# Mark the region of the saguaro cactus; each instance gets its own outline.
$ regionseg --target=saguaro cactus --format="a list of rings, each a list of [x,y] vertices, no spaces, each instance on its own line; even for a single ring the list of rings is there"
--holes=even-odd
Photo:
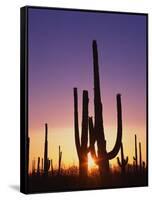
[[[61,147],[59,145],[59,156],[58,169],[58,175],[60,175],[61,169],[61,162],[62,156]]]
[[[51,170],[52,176],[54,174],[53,161],[51,158],[51,164],[50,162],[51,166]]]
[[[103,118],[103,114],[101,98],[100,91],[100,83],[99,72],[98,57],[97,44],[95,40],[94,40],[92,45],[93,49],[93,56],[94,76],[94,116],[95,114],[94,122],[94,126],[91,117],[90,119],[90,124],[89,122],[90,129],[89,133],[90,133],[90,151],[93,158],[96,159],[96,163],[98,163],[99,169],[101,175],[106,174],[109,172],[109,160],[113,159],[118,153],[121,145],[122,133],[122,116],[121,99],[121,95],[118,93],[116,97],[117,101],[117,137],[116,142],[112,151],[108,152],[107,153],[106,146],[106,142],[104,133]],[[97,141],[97,147],[98,151],[97,152],[97,156],[96,154],[94,146],[95,141]],[[93,140],[92,142],[91,140],[92,138]]]
[[[30,139],[31,138],[27,137],[27,175],[29,172],[29,159],[30,145]]]
[[[135,157],[134,155],[133,159],[135,162],[135,167],[137,173],[138,170],[138,158],[137,145],[137,137],[135,133]]]
[[[141,142],[139,142],[139,164],[140,174],[142,171],[142,155],[141,146]]]
[[[121,162],[118,156],[117,159],[117,160],[119,167],[120,165],[122,175],[124,175],[126,170],[126,166],[128,162],[128,155],[125,160],[125,157],[124,159],[123,145],[121,142]]]
[[[40,157],[38,157],[37,166],[37,175],[41,174],[40,173]]]
[[[48,127],[46,122],[45,127],[45,137],[44,152],[44,175],[48,175],[48,171],[50,167],[50,160],[48,158],[48,138],[47,140],[48,134]]]
[[[75,143],[77,151],[79,162],[79,174],[81,178],[83,178],[87,177],[88,167],[88,145],[87,147],[88,143],[88,101],[89,103],[88,95],[88,91],[83,90],[83,98],[82,115],[82,126],[81,137],[81,141],[80,143],[79,132],[78,114],[78,101],[77,88],[74,88],[74,118],[75,136]]]

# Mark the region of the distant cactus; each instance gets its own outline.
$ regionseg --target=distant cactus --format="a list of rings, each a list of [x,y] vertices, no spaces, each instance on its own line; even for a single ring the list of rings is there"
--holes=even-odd
[[[142,166],[143,170],[143,173],[145,173],[146,168],[145,163],[143,160],[143,166],[142,164],[143,168]]]
[[[96,159],[96,163],[98,164],[99,168],[100,175],[106,175],[109,171],[109,160],[113,159],[118,153],[121,145],[122,133],[122,116],[121,99],[121,95],[117,93],[117,138],[113,150],[108,153],[106,149],[106,142],[104,134],[103,117],[102,105],[100,91],[100,85],[99,70],[98,57],[97,44],[95,40],[94,40],[92,45],[93,49],[93,55],[94,75],[94,116],[95,114],[94,121],[94,126],[93,123],[92,118],[90,118],[89,128],[90,138],[90,151],[93,158]],[[97,140],[97,155],[95,151],[94,145]]]
[[[121,142],[121,162],[118,156],[117,159],[117,160],[119,167],[120,165],[122,175],[124,175],[126,171],[126,167],[128,162],[128,155],[125,160],[125,157],[124,159],[123,145]]]
[[[135,162],[135,169],[137,173],[138,170],[138,158],[137,145],[137,137],[135,133],[135,157],[134,155],[133,159]]]
[[[62,156],[61,147],[59,145],[59,157],[58,170],[58,175],[60,175],[61,171],[61,162]]]
[[[50,166],[50,160],[48,158],[48,138],[47,140],[48,132],[48,127],[46,122],[45,127],[45,137],[44,152],[44,175],[48,175],[48,173]]]
[[[142,155],[141,146],[141,142],[139,142],[139,166],[140,174],[142,171]]]
[[[51,166],[51,171],[52,175],[54,175],[54,171],[53,164],[53,160],[51,158],[51,164],[50,162]]]
[[[27,175],[29,172],[29,159],[30,145],[30,139],[31,138],[27,137]]]
[[[87,147],[88,143],[88,101],[89,103],[88,95],[88,91],[83,90],[83,94],[82,117],[82,127],[81,136],[81,140],[80,142],[79,135],[79,131],[78,114],[78,101],[77,88],[74,88],[74,118],[75,136],[75,143],[78,156],[79,162],[79,175],[81,178],[85,178],[87,177],[88,169],[88,145]]]
[[[40,175],[40,157],[38,157],[37,166],[37,175]]]

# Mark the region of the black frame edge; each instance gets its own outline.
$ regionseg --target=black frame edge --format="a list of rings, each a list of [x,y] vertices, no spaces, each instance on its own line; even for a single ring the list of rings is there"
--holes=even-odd
[[[27,53],[27,24],[28,26],[27,19],[27,7],[23,7],[21,8],[20,9],[20,192],[25,193],[23,194],[28,194],[28,182],[27,163],[27,148],[26,150],[27,144],[27,139],[28,135],[27,122],[28,117],[27,108],[27,100],[28,96],[27,91],[27,74],[28,76],[27,69],[27,60],[28,62]]]
[[[51,10],[49,9],[54,10],[61,10],[70,11],[89,12],[94,12],[99,13],[97,12],[102,13],[100,12],[105,13],[109,13],[118,14],[122,14],[137,15],[148,15],[148,13],[141,12],[137,12],[131,11],[133,12],[125,11],[117,11],[101,10],[91,9],[75,8],[60,7],[56,7],[42,6],[37,6],[27,5],[24,7],[32,9],[44,9],[48,10],[46,9]]]

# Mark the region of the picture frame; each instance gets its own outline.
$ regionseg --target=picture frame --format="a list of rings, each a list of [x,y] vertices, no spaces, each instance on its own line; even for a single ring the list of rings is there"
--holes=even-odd
[[[20,97],[21,106],[20,137],[20,191],[25,194],[36,193],[70,191],[147,186],[148,186],[148,14],[144,13],[136,13],[109,11],[57,8],[26,6],[21,9],[21,53],[20,82],[21,86]],[[112,101],[116,101],[116,109],[113,108],[115,105]],[[117,126],[117,133],[113,135],[116,130]]]

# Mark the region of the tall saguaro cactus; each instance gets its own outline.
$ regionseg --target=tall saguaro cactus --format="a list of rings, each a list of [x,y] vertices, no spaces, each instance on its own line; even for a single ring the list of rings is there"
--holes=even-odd
[[[59,148],[59,156],[58,169],[58,175],[60,175],[61,169],[61,165],[62,153],[60,145]]]
[[[79,136],[79,131],[78,114],[78,99],[77,88],[74,88],[74,118],[75,136],[75,143],[77,151],[79,162],[79,174],[81,178],[83,178],[87,177],[88,167],[88,145],[87,147],[88,143],[88,105],[89,101],[88,96],[88,91],[83,90],[83,98],[82,115],[82,125],[81,138],[81,142]]]
[[[140,174],[142,170],[142,157],[141,146],[141,142],[139,142],[139,164]]]
[[[113,159],[118,153],[121,145],[122,133],[122,116],[121,99],[121,95],[117,93],[117,137],[116,142],[112,151],[108,152],[107,153],[106,146],[106,142],[104,133],[103,118],[103,111],[101,99],[100,90],[100,85],[99,70],[98,57],[97,44],[95,40],[94,40],[92,45],[93,51],[93,66],[94,72],[94,126],[91,117],[89,121],[90,131],[89,130],[90,135],[90,151],[93,158],[96,158],[96,163],[98,163],[99,169],[101,175],[106,174],[109,172],[109,160]],[[95,151],[94,144],[97,140],[97,156]]]
[[[135,167],[137,173],[138,170],[138,158],[137,145],[137,137],[135,133],[135,156],[133,158],[135,162]]]
[[[118,156],[117,159],[117,160],[119,167],[120,165],[122,175],[124,175],[126,171],[126,166],[128,162],[128,155],[125,160],[125,157],[124,159],[123,145],[121,142],[121,162]]]
[[[45,127],[45,137],[44,152],[44,175],[48,175],[48,171],[50,167],[50,160],[48,158],[48,138],[47,140],[48,134],[48,127],[46,122]]]

